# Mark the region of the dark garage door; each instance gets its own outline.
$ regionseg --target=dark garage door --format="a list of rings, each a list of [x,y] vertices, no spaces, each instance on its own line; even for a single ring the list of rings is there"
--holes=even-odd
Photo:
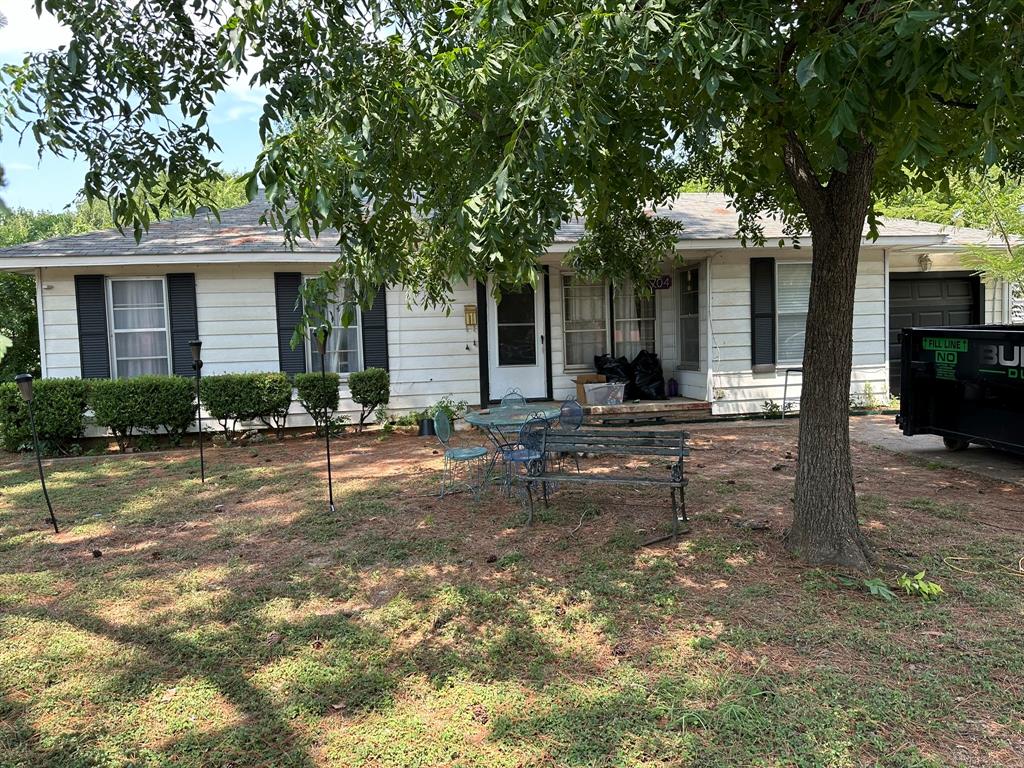
[[[938,273],[925,276],[918,273],[904,275],[895,273],[890,275],[889,325],[890,386],[893,395],[898,396],[900,392],[901,356],[900,332],[903,327],[964,325],[980,322],[980,279],[967,273]]]

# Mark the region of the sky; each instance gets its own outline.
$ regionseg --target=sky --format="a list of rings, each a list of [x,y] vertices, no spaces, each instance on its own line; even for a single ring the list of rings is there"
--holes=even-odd
[[[7,206],[57,211],[72,203],[81,187],[86,169],[84,161],[59,158],[47,153],[40,159],[33,138],[29,135],[19,144],[18,136],[5,124],[0,141],[0,161],[7,175],[7,185],[0,193]],[[240,81],[232,84],[219,98],[210,115],[210,130],[222,149],[214,155],[225,171],[246,171],[252,167],[260,147],[257,126],[265,94]],[[0,0],[0,11],[7,19],[7,27],[0,30],[0,64],[20,63],[26,52],[44,51],[66,43],[71,35],[47,13],[41,18],[36,15],[33,0]]]

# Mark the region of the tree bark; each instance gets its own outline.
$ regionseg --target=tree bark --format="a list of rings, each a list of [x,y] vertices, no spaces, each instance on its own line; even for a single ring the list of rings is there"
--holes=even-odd
[[[845,173],[834,172],[825,186],[818,179],[798,139],[791,135],[784,157],[788,177],[807,217],[812,239],[812,271],[805,341],[799,437],[799,455],[793,520],[785,541],[790,552],[812,564],[830,564],[865,570],[874,557],[858,523],[849,438],[849,397],[851,376],[854,297],[860,243],[870,200],[875,154],[873,146],[864,145],[850,157]]]

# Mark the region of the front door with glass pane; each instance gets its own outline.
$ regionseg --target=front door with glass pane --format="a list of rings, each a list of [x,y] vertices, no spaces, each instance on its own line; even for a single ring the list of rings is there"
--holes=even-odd
[[[537,286],[507,287],[503,289],[500,302],[496,302],[489,288],[488,295],[487,315],[490,400],[498,400],[510,390],[516,390],[527,398],[544,398],[547,393],[547,380],[544,326],[544,297],[543,283],[539,280]]]

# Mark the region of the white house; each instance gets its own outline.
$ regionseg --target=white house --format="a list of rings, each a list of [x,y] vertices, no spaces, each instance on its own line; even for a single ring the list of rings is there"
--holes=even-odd
[[[536,287],[506,293],[497,305],[485,283],[459,285],[452,296],[452,311],[421,308],[401,285],[380,290],[372,309],[359,315],[358,326],[337,334],[328,365],[342,374],[372,365],[388,368],[392,379],[392,410],[424,408],[446,395],[475,404],[496,400],[511,387],[531,398],[556,401],[575,394],[574,376],[593,370],[593,355],[609,352],[631,358],[644,347],[660,355],[666,378],[676,378],[683,397],[707,403],[714,414],[756,413],[766,399],[781,402],[785,370],[801,365],[810,271],[809,235],[796,248],[776,221],[765,220],[765,247],[746,247],[736,238],[737,216],[720,194],[683,194],[663,214],[683,224],[674,260],[667,260],[652,296],[640,297],[631,286],[585,282],[564,268],[564,257],[584,231],[580,223],[565,224],[542,261]],[[221,222],[203,217],[155,223],[140,244],[111,230],[0,249],[0,268],[35,275],[44,377],[117,377],[149,372],[191,374],[188,339],[203,339],[204,373],[312,370],[309,344],[292,351],[289,342],[298,316],[294,308],[301,279],[317,274],[336,258],[337,248],[330,235],[288,251],[280,233],[258,223],[264,207],[260,201],[222,213]],[[907,325],[1010,322],[1012,301],[1007,285],[984,282],[961,266],[958,254],[969,243],[991,244],[988,232],[890,218],[876,240],[863,242],[856,289],[853,388],[859,391],[869,384],[876,395],[898,390],[899,329]],[[792,376],[790,392],[799,396],[799,375]],[[342,410],[357,410],[347,399]]]

